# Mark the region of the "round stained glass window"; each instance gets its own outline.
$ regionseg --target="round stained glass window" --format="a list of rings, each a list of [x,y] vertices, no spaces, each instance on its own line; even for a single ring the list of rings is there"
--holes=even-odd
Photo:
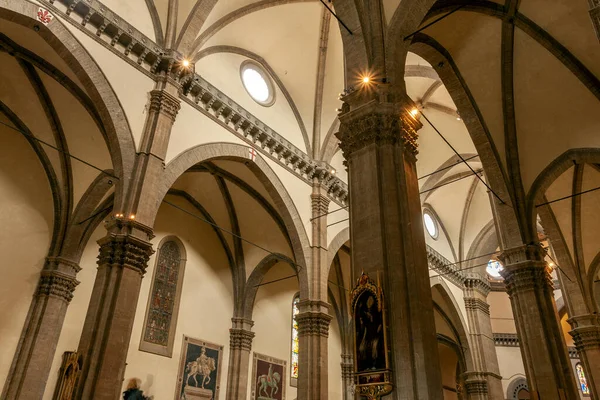
[[[489,260],[486,269],[487,273],[492,277],[498,279],[502,278],[501,274],[500,273],[503,269],[503,268],[500,262],[496,260]]]
[[[264,106],[269,106],[273,104],[274,100],[274,93],[273,86],[266,72],[257,64],[253,62],[247,61],[242,64],[240,74],[241,72],[241,79],[245,89],[252,98],[258,103]]]
[[[423,216],[424,225],[428,233],[433,239],[437,239],[438,235],[438,228],[437,223],[434,218],[428,211],[424,211]]]

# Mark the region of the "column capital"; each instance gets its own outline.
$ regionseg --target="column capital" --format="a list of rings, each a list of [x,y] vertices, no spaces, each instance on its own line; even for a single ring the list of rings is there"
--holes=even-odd
[[[72,300],[74,291],[79,282],[73,276],[54,270],[53,271],[47,270],[42,270],[36,293],[36,297],[49,296],[56,297],[62,300],[68,304]]]
[[[150,111],[162,113],[169,117],[174,122],[180,107],[180,100],[176,97],[165,90],[159,89],[155,89],[150,92]]]
[[[351,354],[341,354],[342,361],[341,362],[341,368],[342,380],[347,381],[348,379],[348,381],[352,380],[354,371],[354,366],[353,355]]]
[[[414,157],[418,154],[417,132],[422,126],[421,122],[411,115],[409,111],[412,107],[403,103],[395,103],[373,100],[355,109],[340,114],[340,128],[336,136],[340,141],[339,145],[347,160],[355,152],[372,144],[401,144],[406,153]]]
[[[596,314],[587,314],[589,315],[584,315],[572,317],[567,321],[573,329],[568,333],[573,337],[575,345],[578,351],[579,352],[592,349],[600,349],[600,316]]]
[[[321,312],[315,312],[310,311],[306,312],[301,312],[295,316],[298,324],[298,336],[317,336],[328,337],[329,327],[332,318],[329,314]]]
[[[550,273],[551,271],[544,259],[546,253],[543,247],[538,244],[529,244],[505,250],[498,256],[503,264],[503,270],[499,272],[504,278],[508,294],[511,296],[521,291],[525,291],[537,289],[552,291],[553,287],[552,279]]]
[[[230,350],[245,350],[250,351],[252,347],[252,343],[255,333],[246,329],[234,328],[229,329],[230,335]]]
[[[63,257],[57,256],[50,256],[46,258],[46,265],[45,270],[53,270],[60,271],[69,275],[75,276],[81,269],[78,263],[70,260]]]
[[[153,253],[152,245],[149,241],[153,236],[151,229],[134,221],[116,218],[106,224],[108,234],[97,242],[100,246],[97,264],[100,266],[105,265],[117,266],[123,268],[129,268],[135,270],[143,276],[145,272],[150,255]]]
[[[465,288],[468,295],[468,297],[472,297],[471,292],[477,292],[484,296],[482,297],[487,297],[491,290],[490,284],[487,278],[477,273],[468,273],[464,281]]]
[[[487,395],[488,391],[488,384],[485,373],[477,372],[467,372],[463,374],[465,390],[468,395]]]

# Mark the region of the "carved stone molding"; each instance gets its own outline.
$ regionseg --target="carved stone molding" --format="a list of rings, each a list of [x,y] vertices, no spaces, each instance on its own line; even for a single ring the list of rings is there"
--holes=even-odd
[[[544,262],[534,261],[530,261],[527,265],[519,264],[521,265],[506,266],[501,272],[505,280],[508,295],[511,297],[523,291],[540,290],[552,292],[553,290],[553,285],[549,267]]]
[[[481,299],[477,298],[469,297],[464,298],[466,310],[481,311],[485,313],[485,314],[490,315],[489,307],[490,307],[488,303]]]
[[[342,354],[341,356],[342,360],[341,365],[342,380],[346,382],[347,381],[353,381],[354,367],[353,355],[351,354]]]
[[[373,109],[365,113],[360,112],[356,116],[354,111],[340,116],[340,128],[336,136],[340,141],[339,145],[343,152],[346,159],[350,158],[353,153],[372,144],[395,144],[400,143],[407,154],[414,156],[418,155],[417,144],[418,135],[417,131],[421,124],[396,104],[376,104],[364,106]]]
[[[97,264],[100,266],[107,265],[123,268],[129,268],[138,272],[143,276],[145,273],[148,261],[153,252],[152,245],[149,241],[153,236],[148,228],[136,222],[117,219],[107,223],[108,235],[101,239],[97,242],[100,246]],[[136,234],[140,235],[143,234],[144,238],[139,238]]]
[[[576,316],[569,319],[568,321],[571,325],[573,329],[568,333],[573,337],[576,349],[579,351],[583,351],[600,348],[600,316],[593,314]]]
[[[487,278],[480,275],[476,273],[468,273],[464,281],[465,288],[468,291],[475,291],[481,293],[485,297],[487,297],[491,290],[491,286]]]
[[[486,379],[471,379],[469,378],[465,380],[464,385],[467,395],[487,395],[488,391],[488,385]]]
[[[464,287],[466,276],[466,274],[457,267],[457,264],[451,262],[438,252],[428,245],[426,245],[427,251],[427,257],[429,268],[433,269],[445,278],[451,281],[459,287]]]
[[[311,203],[313,214],[322,215],[327,213],[328,211],[330,200],[328,197],[322,194],[317,194],[313,193],[311,196]]]
[[[56,297],[68,303],[72,300],[74,291],[79,282],[72,276],[56,271],[51,271],[43,270],[41,274],[36,293],[37,297],[46,296],[51,296]]]
[[[543,261],[546,254],[546,252],[543,247],[539,244],[531,244],[503,250],[498,256],[503,266],[513,265],[525,262],[534,261]]]
[[[255,333],[244,329],[232,328],[228,331],[230,331],[230,350],[243,350],[250,351],[252,347],[252,343]]]
[[[50,270],[54,270],[64,272],[70,275],[74,276],[82,269],[77,263],[62,257],[47,257],[46,260],[47,264],[45,269]]]
[[[298,336],[317,336],[328,337],[330,322],[333,318],[328,314],[320,312],[302,312],[297,314],[296,318],[298,325]]]
[[[150,111],[160,112],[166,114],[173,122],[175,119],[177,114],[180,109],[180,100],[167,92],[163,90],[152,90],[150,93]]]

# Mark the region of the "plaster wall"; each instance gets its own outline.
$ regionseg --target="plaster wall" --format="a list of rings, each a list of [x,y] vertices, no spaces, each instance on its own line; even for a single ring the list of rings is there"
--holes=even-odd
[[[27,314],[51,240],[53,219],[53,212],[51,192],[43,169],[36,156],[22,135],[4,126],[0,125],[0,207],[0,251],[2,255],[0,289],[0,335],[2,342],[0,349],[0,382],[4,383],[9,371]],[[6,119],[0,114],[0,121],[6,123]]]
[[[506,394],[510,382],[519,377],[525,377],[525,371],[521,356],[520,347],[501,347],[497,346],[496,351],[498,358],[499,370],[502,377],[502,382],[503,392]]]
[[[64,25],[81,43],[86,50],[96,62],[104,74],[115,93],[125,113],[136,147],[139,147],[140,142],[146,116],[146,106],[149,99],[148,94],[154,87],[154,81],[146,75],[135,68],[81,31],[74,25],[67,21],[62,20]]]
[[[490,306],[490,315],[492,327],[492,332],[497,333],[516,333],[516,328],[509,297],[506,292],[491,292],[487,299]]]

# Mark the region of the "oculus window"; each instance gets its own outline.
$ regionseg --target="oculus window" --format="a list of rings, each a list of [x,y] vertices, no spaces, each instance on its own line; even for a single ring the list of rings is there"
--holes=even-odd
[[[500,262],[492,259],[493,260],[489,260],[486,268],[486,272],[493,278],[497,279],[501,279],[502,277],[500,273],[503,269],[503,268]]]
[[[428,211],[426,209],[423,213],[423,220],[425,228],[430,237],[434,239],[438,238],[439,231],[437,222],[433,215]]]
[[[258,64],[249,60],[242,63],[240,71],[241,79],[244,87],[252,99],[261,105],[268,107],[274,103],[274,87],[269,76],[263,68]]]

